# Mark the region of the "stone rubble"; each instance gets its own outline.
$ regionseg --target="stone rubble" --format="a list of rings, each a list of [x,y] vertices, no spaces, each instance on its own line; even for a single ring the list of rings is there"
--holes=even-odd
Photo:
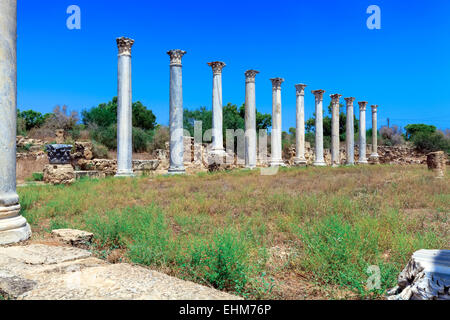
[[[68,229],[59,229],[55,230],[52,230],[52,236],[63,243],[76,247],[84,246],[92,242],[94,235],[93,233],[88,232],[80,230]]]
[[[413,254],[411,259],[405,268],[400,274],[398,280],[398,286],[388,291],[388,300],[450,300],[450,250],[419,250]]]
[[[241,298],[210,288],[169,276],[146,268],[125,263],[111,264],[93,257],[89,251],[77,248],[33,244],[26,246],[0,247],[0,293],[12,299],[25,300],[237,300]]]

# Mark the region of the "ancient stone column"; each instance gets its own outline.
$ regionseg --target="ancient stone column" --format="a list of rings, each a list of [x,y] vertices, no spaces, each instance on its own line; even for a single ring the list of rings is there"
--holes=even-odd
[[[315,166],[327,166],[324,159],[323,138],[323,94],[326,92],[323,90],[315,90],[311,92],[315,95],[315,111],[316,115],[315,124],[315,162],[312,164]]]
[[[359,135],[359,157],[358,164],[366,164],[368,163],[366,155],[366,109],[368,102],[364,101],[360,102],[358,102],[359,106],[360,114]]]
[[[333,167],[336,167],[340,165],[340,136],[339,127],[340,105],[340,98],[343,95],[336,94],[330,95],[332,102],[332,125],[331,132],[332,130],[331,143],[331,162]]]
[[[16,189],[16,121],[17,87],[16,41],[17,35],[17,4],[16,0],[1,0],[0,3],[0,245],[10,244],[26,240],[31,236],[31,230],[25,218],[20,215],[20,208],[19,199]]]
[[[295,86],[296,88],[296,156],[294,159],[294,164],[298,166],[305,166],[307,163],[305,156],[305,121],[304,106],[304,102],[305,88],[308,86],[304,84],[299,84]]]
[[[213,73],[213,84],[212,119],[212,147],[211,154],[216,155],[225,155],[223,144],[223,115],[222,92],[222,70],[226,65],[224,62],[217,61],[208,63],[208,65],[212,67]]]
[[[437,179],[438,178],[444,178],[446,174],[446,157],[444,152],[442,151],[436,151],[438,152],[434,152],[427,154],[427,161],[428,169],[433,171],[435,174]]]
[[[256,167],[257,156],[256,119],[256,109],[255,86],[255,77],[260,72],[253,70],[249,70],[245,72],[246,82],[245,110],[245,164],[246,168],[252,169]]]
[[[273,104],[271,139],[271,155],[270,166],[274,167],[277,166],[283,166],[285,165],[282,159],[282,129],[281,106],[281,85],[285,80],[281,78],[274,78],[270,79],[272,83],[272,106]]]
[[[370,156],[371,160],[375,162],[378,162],[379,157],[378,152],[378,143],[377,136],[378,138],[377,125],[377,113],[378,105],[373,105],[371,106],[372,110],[372,152]]]
[[[168,174],[185,174],[184,159],[183,111],[182,75],[182,58],[187,51],[177,49],[168,51],[167,53],[170,57],[170,134],[170,166],[168,170]]]
[[[134,40],[123,37],[117,39],[117,43],[119,51],[118,58],[118,93],[117,136],[117,170],[116,177],[129,177],[134,175],[132,167],[132,95],[131,72],[131,49],[134,43]]]
[[[346,104],[346,158],[347,156],[346,163],[348,165],[354,165],[354,157],[355,159],[354,150],[354,105],[355,98],[353,97],[347,97],[349,98],[345,98]]]

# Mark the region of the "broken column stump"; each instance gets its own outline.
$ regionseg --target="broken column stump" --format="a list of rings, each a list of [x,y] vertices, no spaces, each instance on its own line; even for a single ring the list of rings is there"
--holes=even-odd
[[[444,152],[442,151],[436,151],[438,152],[434,152],[427,154],[427,161],[428,169],[433,171],[436,175],[436,178],[442,178],[445,176],[446,168],[446,157]]]
[[[450,250],[420,250],[414,253],[408,264],[400,274],[398,280],[398,286],[388,292],[388,300],[450,300]]]

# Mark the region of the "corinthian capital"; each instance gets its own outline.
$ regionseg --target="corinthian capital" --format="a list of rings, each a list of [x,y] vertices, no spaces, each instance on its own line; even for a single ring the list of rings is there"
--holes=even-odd
[[[352,97],[348,97],[343,99],[346,101],[347,105],[353,105],[354,102],[356,98]]]
[[[278,78],[273,78],[269,80],[272,82],[272,86],[274,90],[279,89],[281,89],[281,85],[285,80],[282,78],[276,77]]]
[[[323,95],[325,92],[326,91],[321,89],[319,90],[315,90],[311,91],[314,95],[317,101],[318,100],[323,100]]]
[[[118,48],[119,50],[119,55],[131,55],[131,49],[135,41],[132,39],[124,37],[122,37],[116,39]]]
[[[343,96],[339,94],[334,94],[330,95],[330,96],[332,100],[332,103],[338,104],[340,99]]]
[[[253,70],[248,70],[245,72],[246,82],[255,82],[255,78],[258,73],[259,75],[259,71]]]
[[[182,66],[182,58],[186,53],[187,52],[179,49],[174,49],[176,50],[171,50],[166,53],[170,56],[170,65]]]
[[[378,105],[373,105],[371,106],[372,110],[372,113],[377,113]]]
[[[304,84],[298,84],[296,85],[295,86],[297,95],[304,96],[305,92],[305,88],[308,86]]]
[[[362,102],[358,102],[360,110],[361,111],[366,111],[366,109],[368,102],[366,101],[360,101]]]
[[[209,62],[208,64],[211,68],[212,66],[213,74],[221,74],[223,69],[226,65],[224,62],[219,61],[215,61],[213,62]]]

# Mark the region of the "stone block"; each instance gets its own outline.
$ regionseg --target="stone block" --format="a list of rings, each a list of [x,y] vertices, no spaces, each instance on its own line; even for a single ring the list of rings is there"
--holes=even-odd
[[[50,184],[56,185],[60,184],[67,185],[72,184],[75,180],[75,172],[72,165],[68,164],[60,165],[55,165],[51,164],[45,166],[43,171],[44,175],[44,182]]]
[[[58,240],[64,243],[77,247],[82,246],[88,244],[92,241],[94,234],[89,232],[79,230],[71,229],[60,229],[56,230],[52,230],[52,236]]]

